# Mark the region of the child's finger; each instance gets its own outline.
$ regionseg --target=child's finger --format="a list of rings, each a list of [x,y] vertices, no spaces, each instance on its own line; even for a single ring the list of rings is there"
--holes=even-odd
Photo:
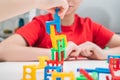
[[[48,12],[52,14],[55,14],[55,8],[50,8],[52,9],[48,9]]]
[[[80,54],[82,56],[86,57],[86,54],[83,48],[82,47]]]
[[[62,20],[64,17],[65,13],[63,8],[60,8],[60,10],[58,14],[61,18]]]
[[[76,51],[75,50],[71,52],[70,55],[70,56],[74,57],[77,56]]]
[[[90,57],[92,54],[90,51],[90,49],[84,49],[84,51],[86,55],[86,57]]]
[[[59,14],[62,19],[63,19],[69,7],[67,1],[66,0],[64,1],[67,3],[63,4],[62,5],[60,8],[60,14]]]

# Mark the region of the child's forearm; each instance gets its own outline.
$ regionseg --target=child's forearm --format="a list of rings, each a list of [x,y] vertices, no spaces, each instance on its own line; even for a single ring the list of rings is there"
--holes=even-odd
[[[114,47],[116,48],[111,48],[107,50],[104,50],[104,58],[106,58],[107,60],[108,55],[120,55],[120,47]]]
[[[26,47],[13,45],[10,45],[3,47],[5,49],[1,50],[0,51],[0,59],[3,61],[31,61],[38,60],[37,57],[40,56],[49,56],[47,57],[51,58],[51,53],[50,49],[38,48],[30,47]],[[2,49],[1,47],[0,49]]]
[[[9,18],[22,14],[34,8],[35,8],[35,1],[33,0],[1,0],[0,3],[0,12],[1,10],[0,17],[0,21],[2,21]]]
[[[66,0],[1,0],[0,3],[0,12],[1,10],[0,17],[0,21],[2,21],[6,19],[8,19],[15,16],[22,14],[30,10],[35,8],[49,10],[49,8],[53,14],[53,10],[51,10],[52,7],[54,9],[56,7],[60,7],[62,12],[62,13],[60,13],[62,17],[63,13],[65,15],[65,11],[66,12],[68,8],[68,4]]]
[[[108,55],[120,55],[120,47],[115,47],[117,48],[111,48],[106,50],[102,50],[102,53],[93,53],[93,55],[89,57],[89,59],[93,59],[104,60],[108,58]]]

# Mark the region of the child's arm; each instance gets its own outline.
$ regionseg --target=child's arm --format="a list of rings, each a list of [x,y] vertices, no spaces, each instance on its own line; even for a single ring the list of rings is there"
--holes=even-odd
[[[66,0],[1,0],[0,3],[0,12],[1,10],[0,15],[0,21],[2,21],[9,18],[22,14],[32,9],[36,8],[41,9],[50,10],[51,13],[55,7],[57,7],[61,8],[61,12],[60,15],[62,18],[67,10],[68,6],[68,5]]]
[[[0,60],[3,61],[32,61],[37,60],[37,57],[40,56],[49,56],[47,57],[51,58],[51,53],[50,49],[40,48],[31,47],[27,47],[27,44],[23,37],[19,36],[21,35],[15,34],[13,35],[7,39],[0,43]]]
[[[102,59],[100,60],[104,59],[107,59],[107,56],[110,55],[118,55],[119,54],[120,56],[120,36],[117,35],[113,35],[113,36],[106,46],[110,47],[110,49],[106,50],[105,49],[101,49],[100,47],[95,44],[91,42],[87,42],[82,44],[83,45],[79,45],[78,49],[79,47],[79,53],[83,56],[87,57],[91,59]]]
[[[120,55],[120,36],[115,34],[114,36],[113,34],[113,36],[109,42],[106,46],[110,47],[108,48],[110,49],[104,50],[104,53],[107,55],[103,55],[107,57],[109,55],[107,54],[112,55]]]
[[[47,57],[51,58],[51,49],[41,48],[31,47],[27,47],[27,44],[23,37],[17,34],[15,34],[11,36],[7,39],[0,43],[0,60],[3,61],[32,61],[37,60],[37,57],[40,56],[49,56]],[[70,41],[69,43],[68,41],[68,45],[66,49],[67,55],[68,58],[69,56],[72,52],[72,51],[76,50],[77,46],[77,45]]]

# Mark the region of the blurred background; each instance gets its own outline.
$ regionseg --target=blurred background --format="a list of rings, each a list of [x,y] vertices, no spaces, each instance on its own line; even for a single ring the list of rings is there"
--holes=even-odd
[[[120,9],[119,11],[120,5],[120,0],[83,0],[83,2],[79,8],[79,9],[75,12],[79,15],[83,17],[88,17],[93,18],[91,19],[103,25],[109,29],[113,31],[118,34],[120,34]],[[32,20],[33,17],[39,15],[48,13],[46,11],[35,9],[34,9],[30,11],[20,15],[14,17],[4,21],[0,22],[0,41],[1,41],[13,34],[16,29],[23,26],[24,25]]]

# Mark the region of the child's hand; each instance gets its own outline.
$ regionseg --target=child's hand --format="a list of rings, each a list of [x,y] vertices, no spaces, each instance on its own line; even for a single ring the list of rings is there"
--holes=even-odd
[[[91,42],[86,42],[78,46],[77,54],[78,54],[85,57],[92,59],[102,59],[104,55],[103,56],[103,51],[100,47],[95,44]]]
[[[56,7],[60,8],[59,16],[62,18],[63,18],[68,8],[68,4],[66,0],[36,0],[36,4],[35,2],[37,8],[42,9],[48,10],[50,13],[54,14],[55,13],[55,9]]]
[[[77,47],[77,46],[74,42],[70,41],[68,43],[67,49],[66,47],[67,58],[70,58],[68,57],[73,55],[72,54],[76,53]]]

